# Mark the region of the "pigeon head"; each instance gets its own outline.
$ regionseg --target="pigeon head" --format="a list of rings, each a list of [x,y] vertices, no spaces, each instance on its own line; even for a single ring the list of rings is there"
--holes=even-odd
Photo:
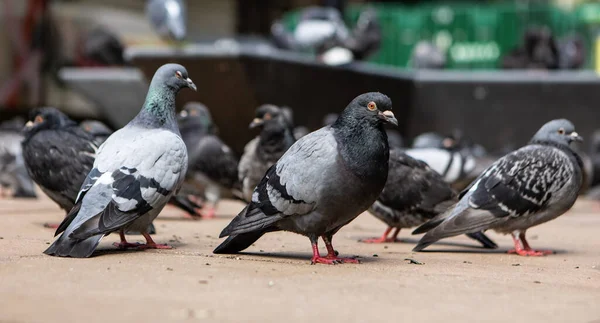
[[[578,135],[575,131],[575,127],[569,120],[563,119],[557,119],[549,122],[543,125],[533,137],[532,142],[545,142],[562,144],[567,145],[574,141],[582,141],[582,137]]]
[[[29,121],[25,125],[24,129],[24,133],[28,136],[32,135],[42,130],[51,129],[58,129],[70,125],[75,125],[77,124],[63,113],[57,109],[52,107],[45,107],[32,110],[29,115]]]
[[[213,133],[215,129],[212,117],[207,107],[203,104],[199,102],[189,102],[184,105],[183,110],[179,113],[177,118],[181,129],[189,127],[196,127],[209,133]]]
[[[287,122],[284,114],[282,110],[277,106],[269,104],[264,104],[257,108],[256,112],[255,117],[248,127],[251,129],[259,127],[262,128],[270,124],[274,124],[285,123]]]
[[[165,64],[156,71],[151,83],[151,88],[160,87],[166,87],[170,89],[176,93],[183,88],[189,87],[196,92],[197,88],[193,81],[189,77],[186,68],[181,65],[177,64]]]
[[[182,41],[186,35],[186,8],[185,3],[181,0],[150,0],[147,2],[146,13],[148,18],[153,27],[162,37],[173,40]]]
[[[350,103],[332,126],[337,127],[345,123],[355,123],[365,122],[377,126],[381,126],[385,123],[389,123],[397,126],[398,122],[394,115],[391,111],[392,107],[392,103],[390,98],[383,94],[378,92],[371,92],[360,95],[350,102]]]

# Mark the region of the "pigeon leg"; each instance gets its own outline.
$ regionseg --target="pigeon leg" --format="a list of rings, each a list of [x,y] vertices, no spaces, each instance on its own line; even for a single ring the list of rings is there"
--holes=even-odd
[[[120,243],[113,243],[113,246],[118,247],[116,248],[122,249],[137,248],[142,244],[136,243],[131,243],[127,242],[124,231],[122,229],[119,233],[120,239],[121,240]]]
[[[359,260],[352,258],[341,258],[336,255],[338,255],[337,251],[334,250],[331,240],[332,240],[332,236],[328,235],[323,235],[322,238],[325,243],[328,253],[326,257],[324,258],[329,259],[335,261],[338,263],[356,263],[356,264],[360,263]]]
[[[529,245],[527,241],[525,236],[525,232],[521,232],[519,233],[513,233],[512,235],[515,247],[515,249],[509,250],[508,253],[513,254],[517,254],[523,256],[543,256],[548,255],[554,252],[550,250],[545,250],[537,251],[532,249]]]
[[[399,240],[397,240],[397,234],[398,236],[400,230],[399,228],[395,228],[395,230],[391,238],[388,238],[389,233],[391,232],[393,228],[392,227],[388,227],[384,233],[380,238],[373,238],[361,240],[360,242],[367,243],[384,243],[399,242]]]
[[[311,265],[317,264],[317,263],[333,265],[337,264],[342,263],[342,262],[336,259],[332,259],[328,257],[321,257],[318,247],[318,237],[310,237],[313,252],[313,256],[311,260]]]
[[[156,244],[153,240],[151,236],[147,233],[142,233],[142,234],[146,240],[146,244],[141,244],[136,248],[141,249],[173,249],[173,247],[169,245],[165,244]]]
[[[205,204],[198,212],[201,216],[202,219],[214,219],[216,218],[215,213],[215,207],[206,203]]]

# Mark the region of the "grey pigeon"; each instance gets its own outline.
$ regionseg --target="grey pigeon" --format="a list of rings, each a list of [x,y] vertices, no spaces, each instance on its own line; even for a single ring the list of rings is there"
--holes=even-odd
[[[215,208],[222,196],[229,197],[236,195],[241,198],[241,187],[238,183],[238,159],[234,152],[214,134],[215,130],[209,110],[202,104],[195,102],[191,102],[186,104],[178,116],[179,127],[184,141],[188,150],[189,164],[185,182],[181,193],[189,193],[195,196],[203,196],[205,203],[199,212],[203,218],[213,218],[215,214]]]
[[[161,37],[168,40],[182,41],[186,36],[187,12],[186,5],[184,0],[148,0],[146,7],[146,14],[152,26]]]
[[[178,130],[175,109],[175,98],[180,89],[187,87],[196,90],[196,86],[188,76],[185,68],[177,64],[166,64],[159,68],[152,79],[144,105],[138,115],[123,128],[112,134],[97,151],[93,167],[84,182],[77,198],[75,206],[57,229],[56,234],[63,233],[44,253],[55,256],[90,257],[103,237],[111,232],[120,231],[121,243],[117,244],[120,248],[136,247],[141,248],[170,248],[170,246],[156,244],[146,230],[172,196],[180,187],[184,179],[187,167],[187,150]],[[144,245],[131,244],[126,241],[124,233],[127,229],[141,232],[146,240]]]
[[[0,124],[0,190],[3,197],[7,189],[11,189],[13,197],[26,198],[36,198],[35,188],[32,180],[29,176],[26,169],[22,153],[22,148],[21,143],[24,138],[20,132],[25,123],[21,118],[15,118],[10,120],[5,121]]]
[[[417,43],[414,47],[411,56],[411,66],[416,69],[444,69],[447,63],[446,54],[438,47],[433,43],[429,41],[423,40]]]
[[[310,239],[313,251],[312,263],[333,264],[343,262],[359,262],[351,258],[338,258],[332,244],[332,237],[341,228],[367,209],[375,200],[385,185],[388,171],[389,149],[383,123],[398,123],[391,111],[392,103],[388,97],[380,93],[366,93],[355,98],[346,108],[338,119],[333,125],[324,127],[301,138],[270,168],[254,191],[251,202],[241,212],[221,233],[220,237],[229,236],[213,253],[236,253],[247,248],[265,233],[283,230],[305,235]],[[321,258],[316,241],[320,235],[323,239],[328,251],[327,256]]]
[[[582,184],[582,164],[580,158],[569,146],[571,142],[581,140],[572,123],[564,118],[547,122],[534,136],[529,144],[499,159],[479,176],[459,197],[459,201],[446,212],[421,226],[414,233],[427,232],[413,250],[419,251],[441,239],[462,234],[491,229],[504,234],[510,233],[513,237],[515,248],[512,252],[525,256],[540,256],[552,252],[532,250],[524,236],[529,228],[554,219],[569,210],[575,202]]]
[[[85,120],[80,123],[80,127],[90,134],[94,137],[94,143],[99,146],[114,132],[105,124],[96,120]],[[168,203],[184,211],[187,216],[194,218],[199,215],[196,210],[202,208],[199,204],[191,200],[188,196],[178,195],[173,195]],[[88,167],[81,178],[81,184],[89,172],[92,168],[92,163],[86,164],[87,168]],[[151,224],[148,230],[149,233],[154,234],[156,231],[153,225]],[[77,195],[74,195],[72,200],[74,201]],[[77,188],[77,193],[79,188]]]
[[[389,226],[381,238],[367,239],[361,241],[367,243],[377,243],[398,242],[397,237],[401,229],[414,227],[422,224],[440,214],[457,201],[457,195],[450,185],[444,181],[442,177],[425,163],[410,157],[398,149],[390,149],[389,172],[386,184],[382,192],[373,205],[369,208],[369,212]],[[482,233],[474,233],[468,235],[478,241],[486,248],[497,248],[496,244]],[[393,228],[394,230],[392,236],[388,237]]]
[[[250,128],[261,128],[260,134],[246,145],[238,167],[238,174],[242,187],[243,199],[250,203],[252,197],[252,193],[257,184],[260,182],[266,172],[288,149],[295,141],[292,129],[285,115],[280,108],[274,105],[266,104],[256,109],[256,116],[250,124]]]

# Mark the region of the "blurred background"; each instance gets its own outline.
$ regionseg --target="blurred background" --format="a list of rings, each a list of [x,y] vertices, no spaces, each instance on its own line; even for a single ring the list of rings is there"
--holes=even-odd
[[[114,128],[121,127],[139,111],[146,93],[148,79],[161,64],[174,61],[185,65],[199,88],[199,92],[183,91],[178,100],[178,107],[189,101],[200,101],[208,106],[224,140],[239,153],[252,134],[246,130],[257,106],[266,103],[290,106],[294,112],[294,122],[312,130],[318,128],[325,114],[342,110],[353,97],[365,91],[382,91],[391,97],[400,122],[399,131],[409,139],[428,130],[446,133],[459,129],[489,149],[499,149],[524,143],[538,126],[551,118],[568,117],[584,135],[593,133],[600,114],[595,104],[600,97],[596,70],[600,70],[600,4],[595,1],[567,0],[424,1],[292,0],[0,0],[0,119],[6,120],[40,106],[55,106],[76,119],[92,118],[102,120]]]

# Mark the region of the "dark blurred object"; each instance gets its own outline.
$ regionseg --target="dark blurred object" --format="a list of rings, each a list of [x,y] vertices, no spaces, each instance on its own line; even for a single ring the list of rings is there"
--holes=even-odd
[[[5,197],[5,190],[10,190],[13,197],[30,198],[36,198],[35,188],[32,180],[27,173],[22,154],[21,142],[23,141],[23,137],[20,132],[25,124],[24,118],[17,117],[16,118],[0,123],[0,195]]]
[[[123,56],[124,49],[123,45],[116,35],[104,27],[98,26],[84,35],[82,42],[82,53],[81,53],[83,62],[81,62],[80,66],[122,66],[126,64]]]
[[[549,27],[530,27],[524,34],[521,46],[508,53],[502,60],[502,68],[507,69],[541,69],[554,70],[559,68],[559,53],[556,42]]]
[[[442,50],[429,41],[424,40],[417,43],[414,48],[411,57],[411,66],[416,69],[444,69],[446,65],[446,57]]]
[[[146,14],[154,30],[164,39],[168,40],[181,41],[185,39],[186,35],[187,14],[185,0],[148,0],[146,8]]]
[[[280,21],[276,21],[272,26],[271,31],[272,39],[277,47],[295,51],[309,51],[315,53],[318,59],[332,65],[348,63],[354,60],[364,60],[378,50],[381,42],[381,28],[375,10],[368,8],[361,13],[354,29],[351,32],[345,24],[339,11],[331,7],[309,7],[301,11],[298,23],[293,32],[288,32]]]

